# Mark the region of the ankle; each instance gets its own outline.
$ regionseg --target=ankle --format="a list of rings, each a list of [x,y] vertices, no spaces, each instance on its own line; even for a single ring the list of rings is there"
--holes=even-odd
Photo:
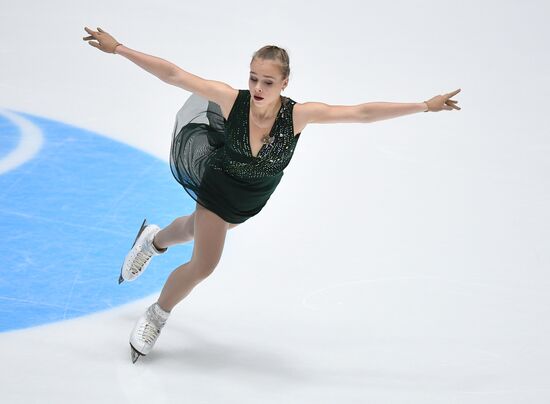
[[[167,247],[162,248],[158,246],[159,245],[155,242],[156,234],[153,238],[152,243],[153,247],[160,253],[162,253],[166,251],[167,249]]]
[[[174,307],[170,307],[166,302],[163,302],[161,303],[162,298],[160,296],[156,303],[160,309],[169,314],[172,312],[173,308]]]
[[[152,320],[160,329],[164,326],[168,319],[170,315],[170,311],[166,311],[156,302],[147,308],[147,313],[150,320]]]
[[[171,310],[168,310],[164,309],[164,308],[158,301],[157,299],[157,302],[154,303],[157,305],[158,309],[159,308],[165,313],[168,315],[171,313]]]

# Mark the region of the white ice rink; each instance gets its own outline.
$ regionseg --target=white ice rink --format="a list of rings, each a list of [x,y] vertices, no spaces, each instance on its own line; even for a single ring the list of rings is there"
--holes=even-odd
[[[0,334],[0,403],[134,403],[251,404],[477,403],[482,404],[550,404],[550,127],[547,114],[550,91],[549,6],[546,1],[316,1],[136,1],[0,0],[0,118],[0,219],[0,314],[5,328]],[[70,204],[54,205],[48,214],[23,212],[20,205],[43,207],[39,194],[23,198],[19,190],[33,174],[33,161],[48,144],[48,125],[34,127],[28,114],[87,130],[161,160],[166,181],[177,186],[167,167],[174,116],[190,93],[168,85],[121,56],[103,53],[84,42],[84,26],[104,29],[127,47],[169,60],[189,72],[246,90],[251,53],[269,43],[289,51],[291,75],[285,94],[298,102],[316,101],[344,105],[372,102],[419,102],[461,88],[455,99],[463,110],[415,114],[369,124],[328,124],[307,126],[279,186],[261,213],[228,233],[222,258],[214,273],[175,308],[152,353],[132,365],[127,339],[137,317],[159,296],[159,286],[121,302],[102,293],[103,308],[82,304],[83,299],[107,289],[81,282],[93,259],[102,259],[97,278],[112,277],[115,284],[125,252],[107,257],[103,249],[114,238],[130,244],[143,217],[140,203],[122,205],[130,192],[150,197],[142,173],[116,166],[124,196],[111,192],[113,203],[97,214],[93,197],[110,179],[100,179],[79,203],[83,203],[82,220],[97,215],[90,225],[76,224],[62,213]],[[161,226],[190,211],[164,195],[147,213]],[[63,318],[19,328],[20,321],[39,319],[49,306],[63,308]],[[170,267],[159,262],[150,270],[165,274],[187,260],[187,249],[173,250]],[[145,277],[119,290],[129,294],[148,285]],[[67,171],[51,172],[61,190]],[[121,210],[137,224],[118,226]],[[31,260],[35,248],[45,252],[44,263]],[[51,291],[26,287],[51,280]],[[72,292],[65,296],[55,286],[68,281]],[[75,175],[85,189],[90,178],[79,171]],[[54,242],[71,233],[71,243]],[[180,187],[178,198],[191,200]],[[1,128],[14,128],[15,138]],[[70,155],[54,155],[61,162]]]

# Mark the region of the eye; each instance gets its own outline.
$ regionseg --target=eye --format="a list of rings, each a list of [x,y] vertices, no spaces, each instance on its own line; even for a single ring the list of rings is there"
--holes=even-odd
[[[266,82],[267,85],[271,85],[274,83],[270,82]]]
[[[252,77],[250,77],[250,80],[252,81],[256,81],[258,80]]]

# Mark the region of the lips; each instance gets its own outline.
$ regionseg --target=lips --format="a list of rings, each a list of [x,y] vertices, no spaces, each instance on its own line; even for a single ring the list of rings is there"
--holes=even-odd
[[[264,99],[262,98],[264,97],[259,97],[255,95],[254,94],[254,99],[259,101],[260,100]]]

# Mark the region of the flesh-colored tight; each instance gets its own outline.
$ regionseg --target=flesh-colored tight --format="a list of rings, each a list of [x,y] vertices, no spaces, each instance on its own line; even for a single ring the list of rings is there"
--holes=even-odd
[[[195,211],[190,215],[177,218],[169,225],[158,232],[154,239],[155,247],[162,249],[174,245],[188,242],[194,239],[194,245],[191,260],[175,269],[169,276],[165,283],[159,298],[158,303],[163,310],[170,311],[191,292],[193,288],[212,273],[220,260],[222,253],[227,231],[238,225],[226,222],[213,212],[203,207],[197,203]]]

